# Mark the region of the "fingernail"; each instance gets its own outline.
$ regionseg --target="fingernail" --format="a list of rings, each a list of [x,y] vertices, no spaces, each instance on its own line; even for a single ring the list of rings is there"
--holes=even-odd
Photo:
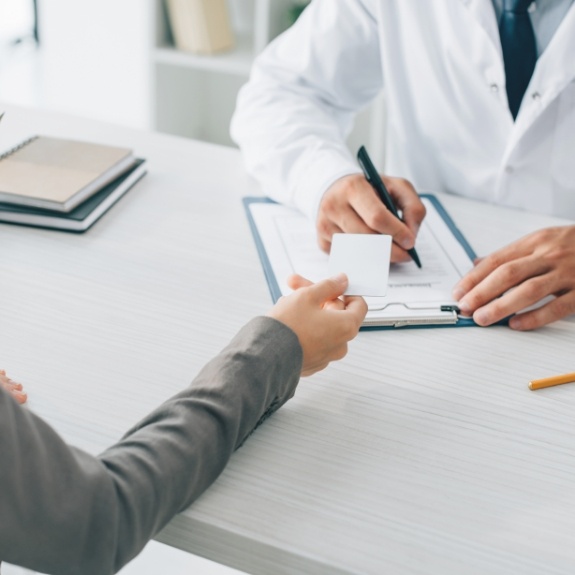
[[[343,284],[347,284],[348,280],[348,279],[346,275],[347,274],[341,273],[334,276],[331,279],[336,282]]]
[[[18,402],[21,403],[25,403],[27,399],[27,394],[22,392],[16,391],[14,391],[13,394]]]
[[[452,297],[457,301],[459,301],[465,294],[464,288],[458,287],[457,286],[453,289],[452,293]]]
[[[473,317],[474,321],[480,325],[486,325],[490,323],[489,315],[485,310],[481,309],[476,311],[473,315]]]
[[[468,302],[464,300],[458,302],[458,306],[462,315],[470,316],[471,314],[471,307]],[[456,296],[455,299],[457,300]]]
[[[517,317],[513,317],[513,318],[509,320],[509,327],[512,329],[516,330],[520,330],[522,327],[522,320]]]
[[[414,247],[414,243],[412,239],[410,238],[403,238],[398,240],[399,245],[404,249],[406,250],[410,249]]]

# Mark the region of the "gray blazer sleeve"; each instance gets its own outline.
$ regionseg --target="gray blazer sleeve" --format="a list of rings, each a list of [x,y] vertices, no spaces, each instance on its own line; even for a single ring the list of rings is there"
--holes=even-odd
[[[223,351],[204,368],[188,388],[166,402],[127,433],[122,440],[97,457],[67,445],[48,424],[0,390],[0,560],[52,574],[111,574],[116,572],[142,549],[147,542],[178,512],[190,505],[219,475],[233,452],[265,418],[294,394],[302,364],[302,351],[294,332],[273,318],[259,317],[247,324]]]

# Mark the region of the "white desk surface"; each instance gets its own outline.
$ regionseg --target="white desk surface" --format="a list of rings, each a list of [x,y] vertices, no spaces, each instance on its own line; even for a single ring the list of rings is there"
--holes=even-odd
[[[221,477],[191,508],[174,519],[159,537],[161,541],[254,574],[547,574],[575,573],[575,384],[529,392],[528,380],[575,370],[575,321],[567,319],[533,333],[516,333],[504,327],[361,332],[344,360],[300,384],[295,397],[264,424],[235,455]],[[7,113],[0,127],[0,148],[5,135],[52,134],[132,146],[137,154],[148,159],[149,174],[84,236],[0,224],[0,366],[26,385],[32,407],[70,441],[96,454],[121,436],[125,430],[164,399],[181,389],[248,319],[269,309],[271,300],[239,198],[261,193],[243,172],[239,153],[235,150],[4,105]],[[478,254],[483,254],[532,230],[560,221],[442,195],[441,199]]]

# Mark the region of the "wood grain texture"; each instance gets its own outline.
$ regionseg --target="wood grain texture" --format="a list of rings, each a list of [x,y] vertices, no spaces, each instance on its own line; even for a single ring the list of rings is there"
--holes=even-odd
[[[363,332],[350,346],[348,357],[314,377],[301,381],[295,397],[263,425],[237,453],[213,487],[160,534],[159,540],[254,574],[558,574],[575,573],[575,385],[529,392],[528,380],[574,370],[575,321],[571,318],[531,333],[515,333],[505,327],[452,329],[448,328]],[[48,133],[130,146],[149,161],[149,174],[86,234],[75,235],[0,224],[0,363],[12,377],[25,383],[32,407],[71,442],[96,454],[157,404],[183,387],[250,317],[267,311],[271,301],[239,198],[260,193],[244,174],[235,150],[7,106],[1,130]],[[441,199],[478,254],[484,254],[539,227],[565,222],[443,195]]]

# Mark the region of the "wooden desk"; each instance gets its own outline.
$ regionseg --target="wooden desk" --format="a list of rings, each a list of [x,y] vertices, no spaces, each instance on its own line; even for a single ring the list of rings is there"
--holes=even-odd
[[[569,319],[532,333],[515,333],[503,327],[364,332],[352,343],[346,359],[300,384],[296,395],[240,448],[214,486],[158,536],[161,541],[255,574],[522,574],[574,574],[575,566],[575,384],[533,392],[526,387],[529,379],[575,370],[575,321]],[[0,224],[0,364],[26,384],[31,406],[72,443],[95,453],[120,437],[124,430],[168,396],[182,388],[249,318],[270,308],[271,300],[239,199],[259,191],[243,173],[240,157],[235,150],[54,115],[8,108],[0,130],[14,135],[40,132],[128,145],[149,161],[149,174],[84,236]],[[523,234],[559,221],[446,196],[441,198],[477,252],[481,255]]]

